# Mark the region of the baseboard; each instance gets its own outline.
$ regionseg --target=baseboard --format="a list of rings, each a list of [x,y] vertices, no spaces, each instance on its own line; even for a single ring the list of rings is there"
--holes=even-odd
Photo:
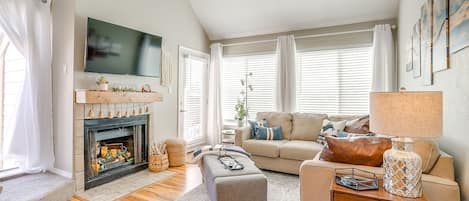
[[[50,170],[49,168],[49,171],[55,174],[62,176],[66,178],[72,179],[73,178],[72,173],[67,171],[55,168],[51,168]]]

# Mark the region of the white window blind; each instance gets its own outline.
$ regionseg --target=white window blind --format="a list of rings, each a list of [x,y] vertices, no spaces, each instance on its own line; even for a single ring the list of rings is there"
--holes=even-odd
[[[369,94],[371,87],[372,66],[371,63],[371,47],[361,47],[357,48],[338,49],[302,52],[298,53],[297,66],[297,110],[303,112],[315,112],[333,114],[364,114],[368,113],[369,107]]]
[[[273,97],[275,85],[275,58],[273,54],[264,54],[262,55],[255,55],[231,57],[225,57],[223,63],[222,95],[223,115],[225,120],[232,120],[235,116],[235,106],[242,90],[245,90],[241,83],[240,79],[245,79],[245,75],[248,73],[252,73],[252,77],[248,78],[249,82],[253,87],[253,91],[249,91],[247,105],[249,113],[249,119],[254,119],[257,112],[269,111],[273,111],[274,108]]]
[[[184,80],[183,112],[184,124],[184,137],[188,142],[192,142],[204,138],[204,133],[202,132],[204,128],[203,122],[205,106],[206,102],[206,81],[207,77],[206,75],[207,61],[203,60],[203,59],[191,56],[185,57]]]

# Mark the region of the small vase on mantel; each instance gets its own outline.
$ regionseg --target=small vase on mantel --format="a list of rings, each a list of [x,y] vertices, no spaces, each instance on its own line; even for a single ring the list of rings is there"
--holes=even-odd
[[[109,83],[104,76],[101,76],[97,78],[96,83],[98,87],[98,90],[103,91],[107,91],[109,88]]]
[[[98,85],[98,89],[101,91],[107,91],[109,88],[107,83],[103,83],[105,84],[100,84]]]

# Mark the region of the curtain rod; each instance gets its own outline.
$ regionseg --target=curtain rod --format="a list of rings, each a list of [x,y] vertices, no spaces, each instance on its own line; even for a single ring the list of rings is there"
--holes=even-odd
[[[356,33],[368,32],[372,32],[373,30],[373,28],[368,28],[370,29],[365,29],[349,31],[338,32],[319,34],[306,35],[300,36],[296,36],[295,39],[299,39],[312,38],[318,37],[331,36]],[[276,39],[268,39],[264,40],[253,41],[234,43],[222,44],[223,47],[235,46],[244,45],[257,44],[262,43],[266,43],[275,42],[278,40]],[[392,25],[391,28],[394,29],[396,28],[396,25]]]

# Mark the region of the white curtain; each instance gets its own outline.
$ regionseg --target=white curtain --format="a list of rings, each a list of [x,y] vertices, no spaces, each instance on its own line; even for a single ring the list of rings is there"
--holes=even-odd
[[[279,36],[276,49],[277,63],[276,79],[275,100],[275,105],[276,111],[281,112],[294,112],[296,109],[296,76],[295,72],[296,64],[296,45],[295,40],[293,35],[288,35],[286,36]]]
[[[221,81],[223,62],[223,57],[222,59],[223,52],[223,48],[220,43],[216,43],[211,45],[211,58],[209,68],[209,73],[208,96],[207,125],[208,143],[213,145],[214,144],[220,144],[222,140],[222,136],[221,132],[223,128],[222,106],[221,103]]]
[[[395,91],[397,87],[397,81],[395,61],[394,52],[394,44],[391,27],[388,23],[384,25],[377,25],[374,27],[373,44],[373,59],[372,82],[372,91]]]
[[[54,162],[52,124],[52,91],[51,68],[51,24],[50,1],[45,2],[38,0],[1,0],[0,7],[0,28],[12,43],[25,58],[26,62],[25,71],[25,80],[20,94],[20,100],[15,112],[16,122],[11,133],[4,133],[5,158],[20,161],[20,166],[26,173],[34,173],[44,171],[53,167]]]

